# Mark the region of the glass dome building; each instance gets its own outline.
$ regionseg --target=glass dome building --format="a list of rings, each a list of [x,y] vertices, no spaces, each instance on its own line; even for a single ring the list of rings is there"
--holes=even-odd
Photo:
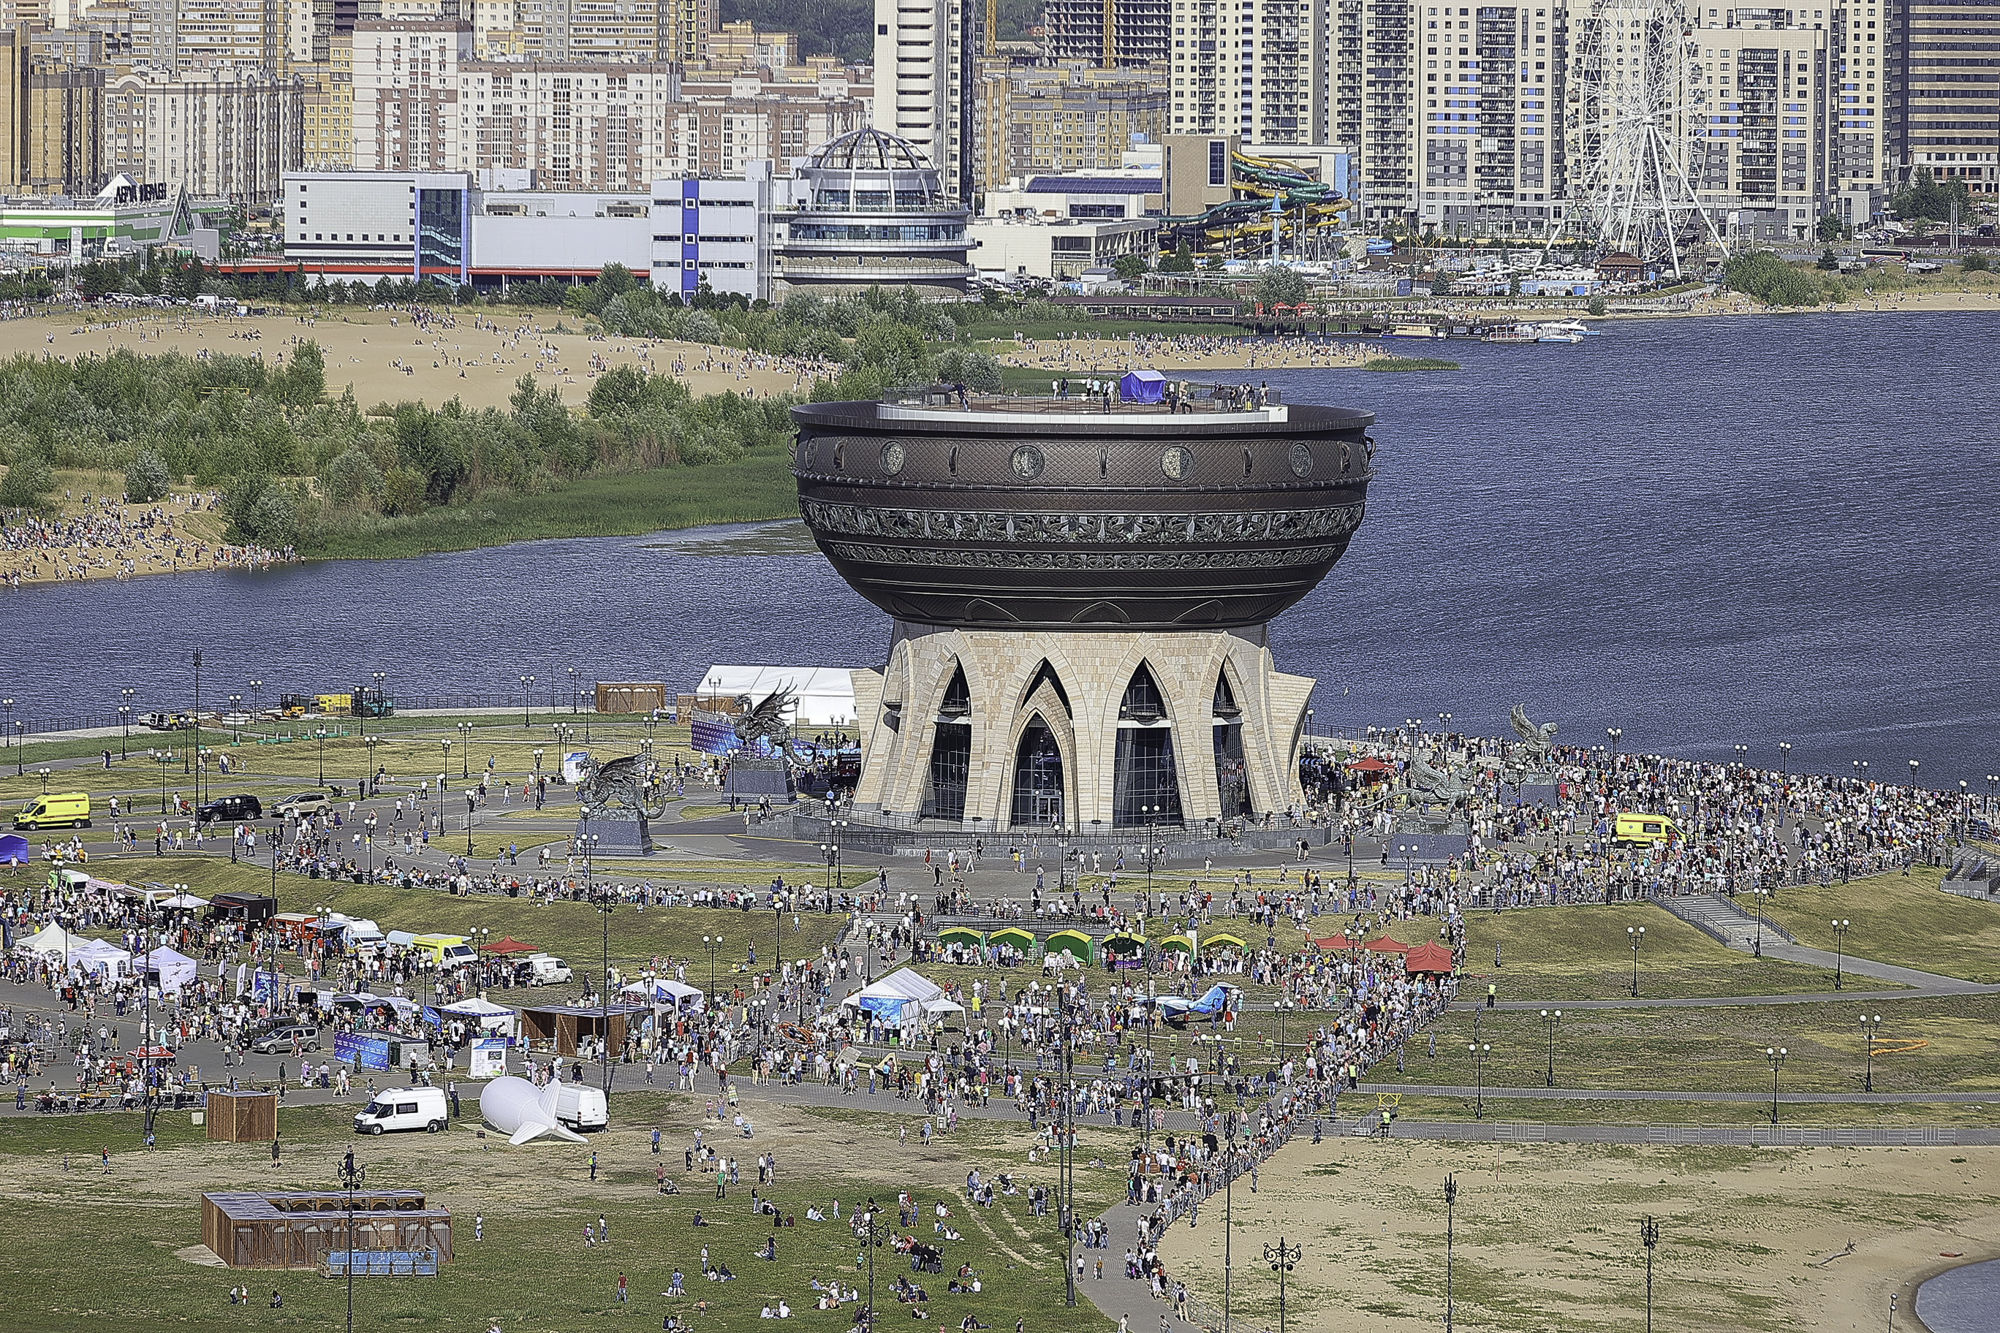
[[[963,298],[974,271],[967,258],[975,243],[966,234],[970,209],[948,198],[938,171],[915,144],[877,129],[863,128],[828,141],[797,169],[790,208],[782,215],[775,276],[783,291],[804,290],[830,296],[874,286],[909,286],[940,298]]]

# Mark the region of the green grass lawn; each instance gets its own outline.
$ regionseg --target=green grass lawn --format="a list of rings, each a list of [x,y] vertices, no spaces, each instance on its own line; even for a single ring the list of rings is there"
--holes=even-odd
[[[1844,951],[1855,956],[1984,983],[2000,983],[2000,904],[1981,902],[1939,892],[1942,870],[1917,866],[1909,875],[1887,874],[1822,888],[1816,885],[1782,887],[1766,906],[1766,914],[1796,936],[1801,944],[1831,950],[1837,945],[1831,922],[1836,919],[1852,922],[1844,941]],[[1737,900],[1749,908],[1747,896]]]
[[[2000,997],[1973,996],[1884,1001],[1625,1009],[1565,1010],[1555,1032],[1554,1063],[1559,1087],[1634,1090],[1767,1092],[1772,1078],[1765,1050],[1782,1047],[1790,1052],[1780,1076],[1781,1090],[1796,1092],[1861,1092],[1867,1045],[1859,1016],[1880,1014],[1873,1086],[1877,1092],[1974,1091],[1993,1089],[2000,1107]],[[1410,1043],[1400,1077],[1393,1060],[1377,1065],[1369,1077],[1377,1081],[1474,1086],[1477,1075],[1469,1046],[1475,1039],[1492,1050],[1483,1062],[1486,1086],[1544,1086],[1549,1062],[1547,1027],[1539,1012],[1526,1010],[1453,1010],[1436,1025],[1438,1055],[1429,1057],[1427,1036]]]
[[[1630,994],[1633,957],[1627,930],[1641,926],[1647,931],[1638,957],[1640,998],[1786,994],[1832,990],[1832,971],[1736,953],[1654,906],[1613,904],[1467,913],[1466,971],[1461,990],[1466,997],[1484,996],[1488,984],[1497,985],[1500,1000],[1551,1001],[1621,998]],[[1501,967],[1493,968],[1495,944],[1501,948]],[[1399,935],[1405,943],[1418,943],[1416,935]]]
[[[1488,1096],[1483,1103],[1485,1121],[1558,1124],[1751,1126],[1770,1123],[1769,1101],[1730,1102],[1506,1099]],[[2000,1093],[1993,1102],[1983,1104],[1954,1102],[1875,1104],[1810,1103],[1781,1104],[1780,1124],[1851,1128],[1878,1126],[2000,1127]],[[1475,1097],[1458,1098],[1406,1095],[1397,1100],[1399,1121],[1469,1121],[1476,1118]],[[1379,1099],[1364,1086],[1359,1094],[1344,1094],[1340,1112],[1346,1120],[1374,1111]]]
[[[423,1188],[430,1203],[453,1210],[456,1257],[436,1279],[363,1279],[354,1283],[356,1327],[458,1330],[480,1333],[493,1321],[512,1333],[570,1330],[610,1317],[653,1328],[671,1310],[705,1333],[750,1333],[765,1302],[785,1298],[805,1328],[846,1330],[853,1313],[815,1311],[813,1279],[867,1288],[863,1251],[844,1223],[806,1221],[806,1205],[841,1201],[843,1219],[871,1195],[892,1208],[898,1189],[910,1189],[927,1207],[917,1235],[931,1241],[930,1202],[945,1198],[965,1239],[942,1243],[949,1268],[970,1262],[985,1287],[978,1295],[946,1295],[947,1276],[921,1275],[936,1328],[972,1312],[998,1329],[1023,1316],[1043,1328],[1062,1296],[1061,1240],[1051,1219],[1031,1217],[1024,1194],[983,1211],[953,1198],[971,1166],[1048,1184],[1054,1173],[1046,1164],[1026,1165],[1027,1127],[974,1121],[927,1148],[895,1140],[902,1117],[789,1111],[760,1103],[753,1088],[745,1097],[759,1140],[716,1139],[727,1127],[708,1120],[710,1139],[743,1161],[745,1181],[720,1202],[705,1178],[687,1174],[681,1150],[702,1118],[698,1102],[673,1095],[622,1093],[613,1102],[613,1127],[587,1147],[543,1142],[518,1148],[472,1133],[476,1115],[444,1135],[352,1136],[349,1106],[283,1110],[284,1163],[273,1168],[265,1144],[210,1144],[187,1125],[187,1114],[165,1118],[158,1149],[124,1149],[137,1138],[136,1116],[91,1116],[0,1124],[11,1223],[0,1272],[11,1301],[7,1327],[28,1330],[170,1329],[253,1320],[259,1327],[324,1329],[344,1324],[347,1284],[306,1271],[235,1270],[200,1264],[200,1193],[210,1190],[330,1188],[338,1156],[353,1146],[374,1188]],[[1086,1130],[1084,1150],[1111,1165],[1078,1171],[1079,1204],[1093,1211],[1122,1196],[1122,1137]],[[749,1209],[757,1151],[777,1153],[780,1179],[766,1193],[799,1224],[779,1231],[777,1262],[753,1257],[772,1228]],[[888,1288],[910,1265],[885,1244],[874,1256],[878,1298],[887,1318],[908,1319]],[[700,1279],[702,1248],[740,1276],[724,1284]],[[611,1242],[585,1249],[582,1228],[602,1215],[611,1223]],[[654,1187],[655,1164],[664,1164],[686,1192],[662,1197]],[[1106,1326],[1088,1307],[1062,1314],[1065,1329]],[[226,1291],[246,1282],[255,1299],[248,1313],[229,1309]],[[686,1298],[664,1297],[675,1267],[688,1274]],[[646,1141],[658,1124],[668,1151],[652,1157]],[[114,1154],[109,1176],[97,1166],[97,1148],[107,1142]],[[615,1296],[619,1274],[628,1276],[631,1304],[620,1308]],[[484,1239],[474,1241],[473,1216],[484,1216]],[[284,1293],[284,1309],[267,1308],[272,1290]],[[601,1164],[594,1182],[587,1163],[594,1148]],[[697,1208],[712,1225],[691,1226]]]

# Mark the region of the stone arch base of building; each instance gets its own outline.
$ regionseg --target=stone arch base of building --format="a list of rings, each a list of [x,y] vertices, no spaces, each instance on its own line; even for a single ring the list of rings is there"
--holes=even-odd
[[[896,824],[999,834],[1042,830],[1078,835],[1115,835],[1160,823],[1200,831],[1237,817],[1286,811],[1302,802],[1296,762],[1314,681],[1275,670],[1265,628],[1175,632],[962,630],[898,623],[887,664],[852,674],[864,758],[851,813]],[[1133,684],[1144,670],[1153,688]],[[1171,773],[1159,757],[1171,749]]]

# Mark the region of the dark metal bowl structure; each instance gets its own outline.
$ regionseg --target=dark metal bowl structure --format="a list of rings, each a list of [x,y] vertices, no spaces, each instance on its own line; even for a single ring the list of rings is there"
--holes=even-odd
[[[803,518],[841,576],[879,608],[904,621],[961,628],[1106,629],[1216,629],[1264,624],[1313,590],[1343,553],[1363,517],[1372,450],[1366,433],[1374,415],[1348,409],[1291,405],[1258,411],[1175,414],[1158,407],[1045,400],[955,407],[836,401],[796,407],[795,473]]]

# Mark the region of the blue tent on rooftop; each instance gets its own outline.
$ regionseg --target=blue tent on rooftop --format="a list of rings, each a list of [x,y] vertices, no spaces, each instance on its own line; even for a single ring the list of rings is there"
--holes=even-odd
[[[1159,403],[1165,398],[1166,378],[1161,372],[1150,370],[1136,370],[1125,373],[1120,382],[1121,397],[1123,401],[1137,403]]]

